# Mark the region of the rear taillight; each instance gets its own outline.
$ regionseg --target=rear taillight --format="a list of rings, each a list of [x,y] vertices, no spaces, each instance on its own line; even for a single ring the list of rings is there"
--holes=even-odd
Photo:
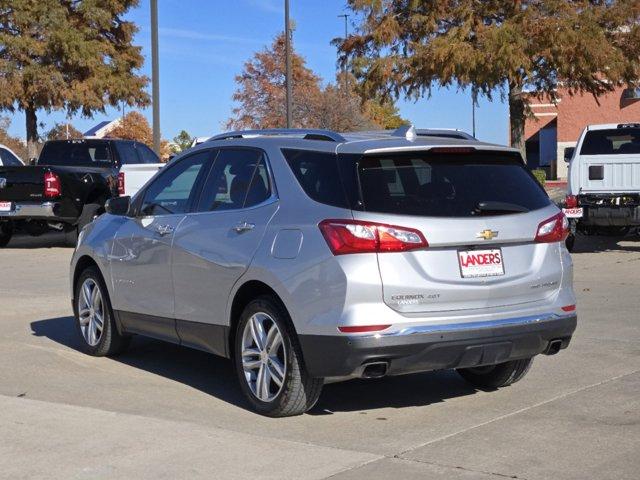
[[[353,220],[325,220],[320,223],[319,227],[333,254],[338,255],[356,253],[389,252],[400,252],[428,247],[428,242],[420,231],[411,228]]]
[[[539,243],[548,243],[564,241],[567,237],[569,233],[569,224],[567,218],[563,213],[560,213],[540,223],[536,233],[535,241]]]
[[[565,199],[565,204],[566,208],[577,208],[578,206],[578,199],[576,196],[572,195],[567,195]]]
[[[60,179],[58,175],[52,172],[45,172],[44,177],[44,198],[55,198],[61,196],[61,184]]]
[[[125,173],[123,172],[119,172],[121,173],[118,173],[117,181],[118,193],[121,197],[125,195]]]

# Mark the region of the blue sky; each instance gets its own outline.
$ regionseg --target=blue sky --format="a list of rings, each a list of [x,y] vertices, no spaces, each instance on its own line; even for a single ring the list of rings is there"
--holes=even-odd
[[[183,128],[192,135],[203,136],[221,131],[223,122],[229,118],[233,104],[231,98],[235,89],[234,76],[242,70],[243,63],[256,51],[268,45],[283,27],[283,0],[159,0],[161,108],[161,128],[163,137],[171,139]],[[330,45],[331,39],[344,35],[344,24],[340,14],[347,13],[345,0],[290,0],[292,18],[295,22],[294,45],[296,50],[306,58],[308,66],[327,82],[334,80],[336,69],[336,48]],[[434,90],[432,97],[413,101],[399,101],[400,113],[418,127],[450,127],[472,131],[470,93],[453,89]],[[508,136],[508,107],[497,98],[492,102],[480,97],[476,120],[476,135],[482,140],[506,144]],[[142,72],[150,76],[149,0],[141,0],[139,7],[128,14],[128,18],[137,23],[140,28],[135,43],[141,46],[146,60]],[[83,132],[99,121],[116,118],[120,114],[113,109],[104,114],[96,114],[93,119],[76,117],[70,121]],[[24,115],[17,113],[12,116],[11,134],[25,137]],[[55,121],[63,121],[66,115],[60,112],[49,114],[39,111],[39,121],[45,122],[45,130],[51,127]],[[149,119],[151,115],[150,109],[144,112]]]

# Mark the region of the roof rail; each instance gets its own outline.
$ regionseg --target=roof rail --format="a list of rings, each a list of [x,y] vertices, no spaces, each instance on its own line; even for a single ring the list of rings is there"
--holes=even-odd
[[[320,140],[337,142],[341,143],[347,141],[343,136],[331,130],[315,129],[264,129],[262,130],[257,129],[253,130],[245,130],[233,131],[217,135],[210,138],[206,141],[212,141],[232,139],[243,138],[253,136],[275,136],[298,135],[303,135],[303,139],[314,140]]]

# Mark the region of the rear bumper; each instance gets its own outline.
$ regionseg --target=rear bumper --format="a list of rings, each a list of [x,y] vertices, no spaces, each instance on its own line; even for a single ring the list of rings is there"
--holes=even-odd
[[[69,221],[74,219],[61,217],[61,204],[56,202],[32,203],[14,203],[12,211],[0,211],[0,218],[21,220],[32,219],[38,219],[56,221]]]
[[[576,315],[561,316],[554,314],[542,315],[463,324],[431,325],[410,328],[388,335],[349,336],[301,335],[300,340],[306,367],[310,375],[316,377],[341,377],[360,376],[366,363],[381,361],[388,362],[388,375],[395,375],[415,372],[489,365],[517,359],[527,358],[545,352],[551,340],[562,340],[561,348],[566,348],[577,325]]]

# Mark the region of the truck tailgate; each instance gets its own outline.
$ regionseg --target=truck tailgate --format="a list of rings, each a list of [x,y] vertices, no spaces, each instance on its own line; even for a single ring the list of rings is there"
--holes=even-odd
[[[132,196],[138,192],[165,164],[161,163],[154,164],[131,164],[123,165],[120,170],[119,182],[124,182],[124,195],[128,196]],[[122,195],[122,188],[119,189]]]
[[[0,167],[0,201],[39,201],[43,198],[44,188],[44,174],[47,168],[38,166],[14,166],[12,167]]]
[[[585,155],[580,158],[579,184],[581,191],[575,193],[640,193],[640,154],[635,154],[625,155],[618,154],[614,155]]]

